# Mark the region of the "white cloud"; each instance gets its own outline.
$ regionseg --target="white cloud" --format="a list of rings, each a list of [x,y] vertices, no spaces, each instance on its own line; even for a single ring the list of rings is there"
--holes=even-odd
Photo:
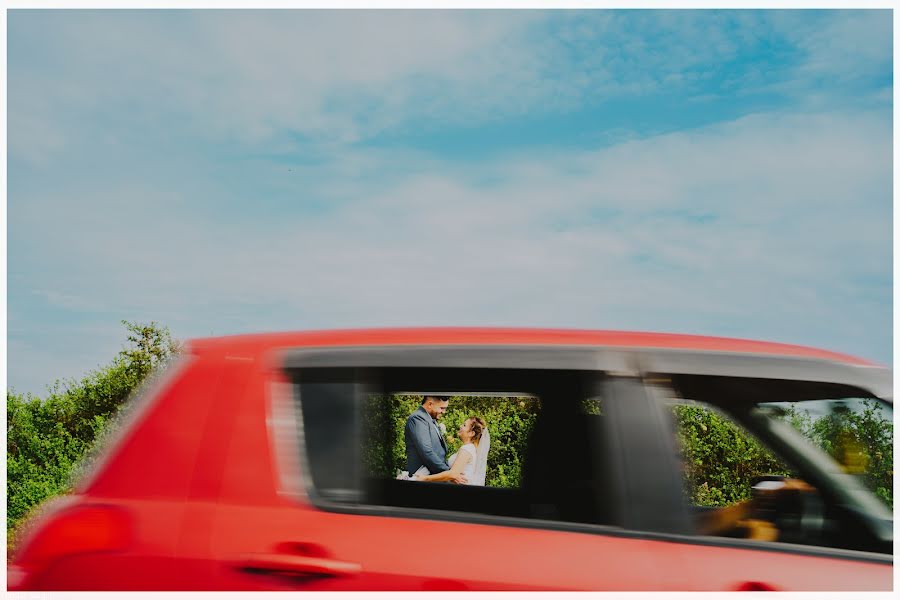
[[[769,90],[827,98],[834,90],[823,90],[819,79],[839,82],[884,72],[891,58],[890,11],[840,12],[811,17],[804,11],[773,12],[643,11],[293,11],[45,11],[10,15],[10,143],[12,156],[37,163],[54,152],[60,156],[67,142],[91,132],[99,124],[107,129],[181,131],[204,139],[254,145],[267,150],[287,132],[324,144],[348,144],[391,130],[414,126],[476,124],[532,113],[551,113],[664,90],[703,95]],[[800,64],[776,75],[740,61],[741,53],[778,43],[793,46]]]
[[[35,15],[12,15],[11,114],[62,125],[57,113],[85,118],[128,108],[134,126],[149,115],[166,118],[205,136],[231,137],[242,142],[268,141],[275,133],[288,130],[322,140],[353,141],[397,124],[411,115],[449,115],[462,119],[505,107],[513,95],[530,104],[546,95],[528,96],[535,74],[528,64],[533,58],[522,54],[522,32],[538,15],[524,12],[480,13],[453,11],[258,11],[165,13],[140,11],[118,13],[70,11],[43,19]],[[39,30],[50,46],[36,59],[18,55],[32,49],[19,39]],[[18,156],[28,141],[24,131],[11,137]],[[32,106],[33,98],[45,98],[48,106]],[[27,63],[39,66],[31,72],[22,71]]]
[[[566,110],[594,100],[703,81],[712,46],[724,62],[754,39],[722,17],[695,19],[690,13],[669,13],[651,28],[649,12],[632,21],[606,12],[589,21],[563,12],[554,30],[540,24],[546,13],[191,13],[131,13],[14,13],[10,19],[10,156],[39,169],[10,172],[10,271],[15,290],[40,290],[34,297],[72,321],[98,315],[165,322],[180,337],[255,330],[372,325],[479,324],[658,329],[748,336],[822,345],[881,359],[890,354],[890,279],[892,155],[891,122],[886,112],[764,113],[697,130],[636,139],[627,128],[602,151],[527,147],[473,166],[407,150],[365,149],[346,143],[428,118],[470,125],[529,111]],[[52,373],[67,374],[97,365],[98,351],[71,352],[92,328],[62,326],[42,336]],[[11,379],[39,376],[40,362],[27,303],[16,299],[9,322],[21,333],[9,341]],[[839,50],[809,28],[795,33],[810,59],[805,77],[816,77],[829,65],[850,73],[853,64],[831,55]],[[869,33],[868,16],[833,25],[846,44]],[[312,140],[291,172],[266,156],[298,153],[293,135]],[[877,62],[883,54],[879,35],[853,49],[855,60]],[[758,25],[757,13],[739,13],[738,18]],[[122,332],[108,330],[103,351]],[[203,154],[210,141],[218,152]],[[260,155],[247,160],[248,146]]]
[[[808,54],[799,69],[802,73],[812,76],[836,78],[841,81],[873,75],[890,65],[892,56],[892,12],[888,10],[862,10],[831,13],[832,18],[818,22],[801,24],[797,14],[785,28],[786,35],[793,35],[799,48]]]
[[[100,297],[110,310],[127,311],[168,322],[179,335],[204,335],[226,322],[231,331],[277,328],[415,324],[514,324],[695,330],[765,337],[828,345],[872,355],[883,341],[890,301],[883,288],[860,283],[858,277],[890,278],[891,131],[881,115],[827,115],[810,116],[758,115],[729,124],[625,144],[597,152],[570,152],[534,160],[519,157],[482,166],[475,174],[428,160],[424,171],[389,185],[371,174],[346,187],[340,200],[321,213],[279,213],[275,219],[263,219],[264,203],[256,216],[235,224],[180,209],[184,201],[173,189],[122,189],[107,198],[130,198],[119,210],[97,190],[82,190],[86,201],[50,216],[36,203],[34,216],[67,252],[67,271],[53,274],[59,296]],[[302,186],[306,195],[329,189],[331,171],[324,167]],[[34,276],[40,281],[59,257],[50,255]],[[476,183],[487,174],[495,181],[489,188]],[[229,190],[214,188],[208,193],[228,198]],[[613,217],[591,218],[595,210]]]

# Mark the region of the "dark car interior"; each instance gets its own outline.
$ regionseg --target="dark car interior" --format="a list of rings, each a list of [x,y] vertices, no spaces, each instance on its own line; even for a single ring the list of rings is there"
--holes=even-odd
[[[606,457],[600,443],[604,434],[604,416],[584,413],[583,402],[598,380],[595,372],[503,369],[438,369],[422,368],[384,369],[365,373],[371,392],[384,396],[414,390],[428,390],[430,394],[489,393],[501,395],[526,392],[541,398],[541,408],[529,437],[523,463],[522,483],[519,488],[485,487],[399,480],[360,473],[360,482],[334,481],[335,472],[320,474],[319,481],[330,482],[336,490],[332,498],[342,497],[341,489],[355,486],[360,492],[353,502],[364,505],[378,506],[599,525],[615,525],[616,509],[609,479],[604,476]],[[353,421],[348,412],[342,417],[336,413],[351,408],[337,399],[341,376],[360,377],[360,373],[321,372],[303,376],[304,420],[308,425],[307,430],[324,430],[315,424],[319,419]],[[335,448],[321,438],[321,447],[338,452],[333,464],[348,464],[350,448]],[[379,429],[387,435],[396,435],[386,421]],[[317,480],[317,491],[327,498],[329,485],[321,486]],[[390,438],[384,447],[391,447],[396,440]],[[332,381],[330,392],[323,386]],[[321,455],[314,463],[324,463]]]
[[[597,436],[592,433],[602,428],[602,416],[578,414],[563,422],[560,416],[553,417],[543,413],[537,420],[529,441],[521,488],[476,487],[443,483],[412,482],[370,477],[367,482],[366,503],[409,508],[419,508],[587,524],[613,525],[612,494],[600,488],[597,470],[603,459],[598,456]],[[566,435],[555,439],[549,434],[560,431],[564,422]]]

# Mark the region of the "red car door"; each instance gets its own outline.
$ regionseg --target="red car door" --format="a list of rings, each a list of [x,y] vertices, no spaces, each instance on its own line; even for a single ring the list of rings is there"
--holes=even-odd
[[[675,582],[666,578],[653,558],[651,541],[604,535],[508,526],[484,525],[446,520],[418,519],[332,513],[287,504],[267,507],[232,505],[217,508],[210,550],[216,566],[213,577],[215,589],[248,590],[654,590],[669,588]]]
[[[676,564],[685,572],[684,590],[708,591],[884,591],[893,589],[893,567],[889,558],[835,551],[831,557],[812,548],[795,547],[791,549],[773,550],[728,547],[723,544],[698,544],[653,542],[661,547],[651,549],[659,556],[660,561],[672,565]]]
[[[664,514],[674,514],[683,510],[681,470],[675,459],[674,434],[663,408],[638,379],[624,379],[614,384],[619,402],[609,404],[610,411],[621,429],[629,432],[621,441],[630,507],[629,526],[635,535],[647,538],[648,550],[659,570],[669,576],[670,589],[690,591],[868,591],[892,589],[892,555],[795,544],[763,542],[697,535],[692,525],[675,527],[659,518]],[[666,490],[661,481],[667,478],[674,478]]]
[[[209,532],[205,542],[191,550],[209,563],[201,584],[205,589],[240,590],[654,590],[670,588],[675,582],[655,561],[651,541],[622,536],[613,528],[568,525],[570,531],[542,527],[538,522],[521,520],[515,524],[472,523],[474,516],[422,512],[423,518],[327,511],[314,508],[294,474],[305,472],[302,465],[292,464],[298,454],[295,417],[289,385],[277,370],[254,372],[227,422],[218,423],[211,434],[221,439],[204,450],[211,455],[204,462],[217,465],[210,472],[210,486],[217,478],[216,469],[222,473],[208,504],[195,505],[196,530]],[[224,449],[217,457],[213,448]]]

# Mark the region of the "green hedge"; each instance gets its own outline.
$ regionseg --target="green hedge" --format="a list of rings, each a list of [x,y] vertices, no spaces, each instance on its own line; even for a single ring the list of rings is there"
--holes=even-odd
[[[893,423],[886,415],[877,401],[870,399],[863,402],[861,411],[854,411],[840,404],[828,415],[814,419],[792,407],[783,417],[802,433],[843,465],[848,472],[858,475],[875,494],[892,507],[893,483]]]
[[[791,475],[790,470],[754,438],[745,434],[742,429],[713,411],[696,405],[677,405],[672,408],[682,455],[684,484],[685,492],[691,503],[701,506],[724,506],[750,497],[752,478],[762,475]]]
[[[678,405],[673,407],[676,429],[683,455],[685,492],[692,503],[702,506],[721,506],[749,498],[752,478],[763,475],[796,476],[792,471],[754,438],[717,412],[695,405]],[[792,405],[779,416],[842,464],[848,472],[858,474],[869,488],[892,508],[893,452],[893,425],[874,400],[868,400],[860,413],[839,409],[826,416],[816,418]]]
[[[702,506],[724,506],[750,497],[752,481],[762,475],[797,476],[791,469],[740,427],[718,413],[698,405],[679,405],[672,407],[679,445],[682,453],[685,494],[691,503]],[[893,425],[872,400],[866,403],[863,412],[838,411],[834,414],[814,419],[794,406],[780,416],[852,471],[856,467],[867,485],[891,507],[892,501],[893,454]],[[487,485],[502,487],[517,487],[521,484],[522,462],[527,442],[539,405],[538,399],[528,398],[498,400],[490,397],[452,397],[442,422],[447,426],[449,455],[458,450],[461,442],[454,437],[459,425],[470,416],[482,416],[491,432],[491,448],[488,458]],[[398,470],[405,470],[406,458],[403,430],[407,417],[421,405],[422,396],[377,396],[369,400],[369,416],[365,420],[368,443],[365,452],[367,469],[373,474],[392,478]],[[593,400],[585,403],[585,411],[600,413],[599,403]],[[848,447],[854,449],[851,457],[846,456]]]
[[[539,409],[539,401],[534,398],[510,398],[500,401],[493,397],[452,396],[441,422],[446,425],[448,445],[448,456],[458,450],[462,444],[455,435],[462,423],[471,416],[478,416],[485,420],[490,434],[491,444],[488,456],[486,476],[486,485],[498,487],[520,487],[523,460],[528,437]],[[375,396],[369,400],[368,416],[364,421],[368,443],[364,452],[366,465],[370,473],[379,476],[394,477],[399,470],[406,470],[406,451],[403,433],[407,417],[421,406],[422,396],[404,395]]]
[[[7,530],[8,550],[13,546],[15,528],[45,499],[68,492],[76,475],[89,464],[99,440],[113,428],[121,405],[159,364],[166,361],[178,351],[178,344],[171,339],[168,330],[155,324],[142,325],[123,322],[129,334],[127,338],[129,345],[106,367],[90,373],[80,381],[71,380],[54,384],[46,399],[7,391]]]

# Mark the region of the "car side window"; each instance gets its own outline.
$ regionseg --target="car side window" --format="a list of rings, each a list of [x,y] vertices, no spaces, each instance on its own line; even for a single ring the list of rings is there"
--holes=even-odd
[[[358,499],[361,456],[357,445],[348,442],[359,437],[360,425],[359,416],[355,402],[356,383],[343,376],[336,380],[325,380],[307,379],[298,389],[302,402],[302,434],[307,452],[307,463],[314,488],[324,497],[339,501],[353,501]]]
[[[793,383],[705,378],[672,378],[654,388],[669,409],[680,457],[685,499],[692,511],[695,534],[756,541],[831,547],[881,552],[888,551],[887,541],[872,524],[858,518],[859,511],[847,507],[845,494],[848,474],[855,474],[855,484],[866,484],[876,495],[889,496],[881,479],[884,458],[892,444],[892,427],[876,413],[873,402],[843,397],[854,392]],[[839,407],[853,404],[861,411],[856,417],[828,408],[836,403]],[[866,465],[874,464],[875,470],[866,472]],[[833,394],[841,400],[826,398]]]
[[[803,402],[775,402],[760,404],[760,410],[789,425],[832,457],[846,473],[851,474],[889,508],[893,508],[893,413],[891,405],[873,397],[849,397],[827,398]]]
[[[594,525],[614,525],[614,491],[605,473],[602,438],[604,425],[603,402],[596,386],[598,373],[501,369],[396,369],[369,370],[364,377],[347,369],[317,369],[294,372],[295,399],[302,417],[297,430],[311,477],[307,484],[321,508],[373,508],[408,509],[411,516],[467,513],[484,517],[525,519]],[[453,483],[445,471],[432,473],[419,453],[434,452],[452,472],[456,460],[466,452],[466,466],[460,469],[468,484]],[[436,419],[427,411],[434,410],[428,400],[445,404]]]

